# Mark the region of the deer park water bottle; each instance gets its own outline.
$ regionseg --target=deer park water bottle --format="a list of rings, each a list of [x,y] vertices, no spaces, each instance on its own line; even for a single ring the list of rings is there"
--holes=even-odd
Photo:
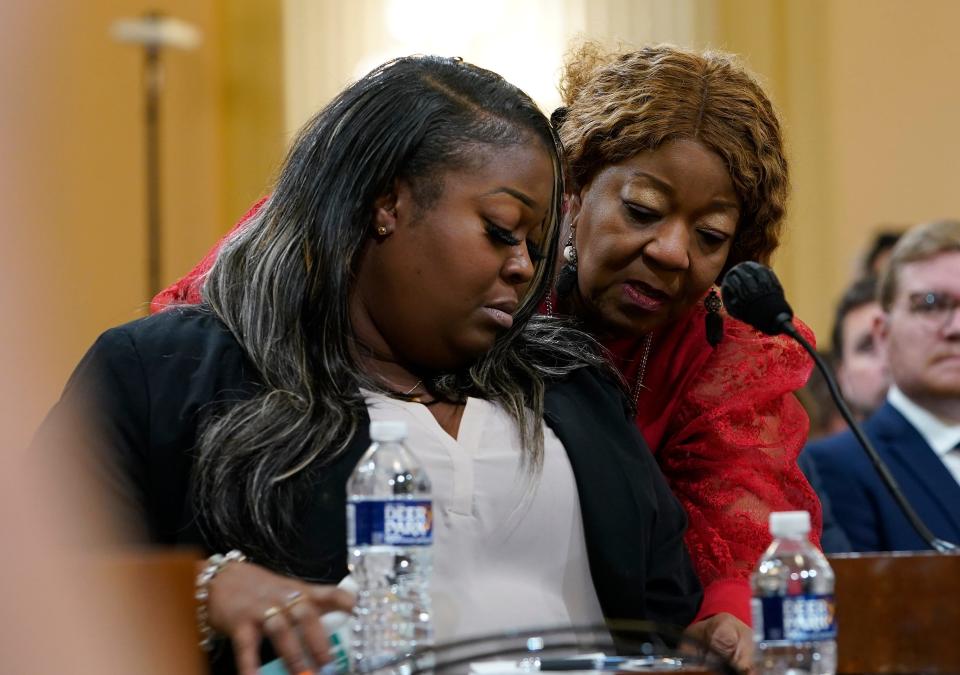
[[[824,555],[809,542],[810,516],[806,511],[771,512],[769,523],[773,541],[762,556],[751,578],[753,595],[752,606],[755,646],[755,667],[757,675],[831,675],[836,672],[836,625],[834,619],[834,574]]]
[[[347,484],[348,566],[357,588],[350,655],[354,671],[368,672],[393,659],[433,643],[429,586],[433,529],[431,485],[424,469],[406,446],[407,426],[403,421],[374,421],[370,427],[371,445],[358,463]]]

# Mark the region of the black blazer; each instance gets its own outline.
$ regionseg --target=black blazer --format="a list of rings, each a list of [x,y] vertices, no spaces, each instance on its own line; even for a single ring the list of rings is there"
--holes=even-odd
[[[125,503],[144,520],[150,541],[168,545],[194,545],[210,551],[223,549],[215,542],[205,541],[197,526],[190,486],[198,425],[209,406],[250,396],[259,378],[232,334],[210,313],[194,308],[177,308],[106,331],[86,354],[69,381],[61,399],[41,428],[42,442],[104,449],[107,455],[96,464]],[[547,388],[544,419],[566,448],[577,485],[591,574],[602,609],[608,618],[652,619],[683,626],[693,619],[701,600],[701,590],[683,541],[687,518],[626,410],[620,390],[593,369],[582,369]],[[335,582],[346,575],[345,526],[346,480],[370,441],[366,422],[343,454],[320,472],[312,499],[301,517],[303,535],[296,555],[309,562],[299,574],[318,581]],[[72,431],[68,441],[56,436],[78,405],[84,407],[85,432]]]

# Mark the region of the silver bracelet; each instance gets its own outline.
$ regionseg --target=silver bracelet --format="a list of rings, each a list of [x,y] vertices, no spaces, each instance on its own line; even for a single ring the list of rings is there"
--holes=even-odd
[[[196,578],[195,591],[195,598],[198,602],[196,611],[198,628],[201,638],[199,644],[201,648],[208,652],[212,650],[216,633],[209,622],[209,611],[208,607],[209,587],[212,581],[229,562],[244,562],[248,558],[238,550],[234,549],[225,554],[215,554],[209,557],[205,566]]]

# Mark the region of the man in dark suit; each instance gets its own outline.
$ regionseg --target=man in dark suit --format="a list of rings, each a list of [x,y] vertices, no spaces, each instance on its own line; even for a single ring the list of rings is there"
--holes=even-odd
[[[875,322],[875,335],[893,382],[883,406],[865,422],[865,430],[919,516],[938,538],[960,543],[960,309],[960,222],[943,221],[915,227],[897,243],[879,286],[879,299],[884,313]],[[811,457],[839,524],[846,533],[854,551],[924,550],[927,546],[912,528],[849,431],[809,444],[805,452]]]

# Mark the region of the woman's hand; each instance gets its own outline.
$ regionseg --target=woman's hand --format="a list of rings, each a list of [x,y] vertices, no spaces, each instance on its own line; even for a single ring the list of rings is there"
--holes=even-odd
[[[747,673],[752,671],[754,649],[752,628],[729,613],[719,613],[711,617],[690,625],[685,632],[686,636],[692,638],[715,653],[724,657],[737,669]]]
[[[321,614],[336,610],[350,612],[354,601],[350,594],[334,586],[316,585],[276,574],[254,564],[233,562],[226,565],[210,583],[208,602],[209,623],[215,630],[231,638],[239,675],[256,675],[259,667],[259,649],[262,637],[268,637],[291,675],[313,671],[313,666],[329,661],[328,640],[319,621]]]

